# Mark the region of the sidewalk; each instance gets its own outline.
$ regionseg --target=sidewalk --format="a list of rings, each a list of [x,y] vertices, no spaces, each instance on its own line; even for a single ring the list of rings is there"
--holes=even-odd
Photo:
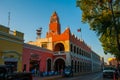
[[[33,80],[57,80],[57,79],[62,77],[62,75],[54,75],[56,76],[52,76],[40,77],[34,77]]]
[[[32,80],[56,80],[62,78],[62,75],[53,75],[55,76],[51,76],[39,77],[34,77],[34,79]],[[88,73],[74,73],[74,77],[77,76],[83,75],[86,74],[90,74]]]
[[[36,77],[32,80],[56,80],[62,78],[62,76],[60,75],[55,75],[57,76],[53,76],[41,77]],[[120,80],[120,77],[117,79]],[[79,75],[74,75],[77,76]]]
[[[53,75],[55,76],[51,76],[39,77],[34,77],[34,79],[32,80],[56,80],[62,78],[62,75]],[[86,72],[82,73],[74,73],[73,75],[74,77],[77,76],[88,74],[90,74],[90,72]]]

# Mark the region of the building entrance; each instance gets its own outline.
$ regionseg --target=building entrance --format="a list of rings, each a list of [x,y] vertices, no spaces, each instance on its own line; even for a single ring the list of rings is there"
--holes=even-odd
[[[60,72],[64,70],[65,66],[65,61],[62,59],[57,59],[55,62],[54,66],[55,70],[56,71],[60,73]]]
[[[39,61],[35,60],[30,60],[30,69],[29,67],[30,71],[37,69],[35,70],[39,70]]]
[[[17,62],[7,61],[5,61],[5,65],[7,65],[11,68],[11,72],[13,72],[17,71]]]

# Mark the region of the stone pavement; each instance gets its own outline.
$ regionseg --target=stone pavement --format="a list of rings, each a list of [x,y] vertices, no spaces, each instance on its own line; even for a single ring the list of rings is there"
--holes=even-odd
[[[62,75],[55,75],[53,76],[40,77],[34,77],[33,80],[56,80],[62,78]],[[74,76],[85,75],[83,74],[74,74]],[[120,80],[120,76],[119,79],[117,80]],[[113,78],[113,80],[114,80],[114,79]]]
[[[62,77],[62,75],[54,75],[56,76],[52,76],[42,77],[34,77],[33,80],[57,80],[57,79]]]
[[[39,77],[34,77],[33,80],[56,80],[63,77],[61,76],[63,75],[53,75],[55,76],[51,76]],[[85,74],[89,74],[89,72],[87,73],[88,72],[84,73],[77,73],[75,74],[74,72],[74,76],[84,75]]]
[[[34,77],[34,79],[32,80],[56,80],[62,78],[62,76],[60,75],[56,75],[54,76],[41,77]],[[120,80],[120,78],[118,79],[119,80]],[[111,79],[110,78],[110,80],[111,80]],[[114,80],[114,79],[113,78],[113,80]]]

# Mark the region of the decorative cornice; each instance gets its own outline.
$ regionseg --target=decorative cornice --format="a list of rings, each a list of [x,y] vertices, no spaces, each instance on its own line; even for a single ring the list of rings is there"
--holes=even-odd
[[[6,34],[8,33],[2,32],[0,30],[0,36],[2,36],[13,39],[20,41],[25,41],[21,38],[16,36],[14,36],[10,34]]]

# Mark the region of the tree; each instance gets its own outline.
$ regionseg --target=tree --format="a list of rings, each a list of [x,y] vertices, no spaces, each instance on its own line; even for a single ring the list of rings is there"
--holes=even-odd
[[[119,56],[120,52],[120,0],[113,0],[115,1],[109,0],[77,0],[77,5],[82,11],[82,22],[85,23],[89,23],[90,27],[90,29],[96,32],[96,33],[99,37],[99,39],[102,44],[105,54],[109,53],[115,55],[116,59],[118,57],[119,59],[120,55]]]

